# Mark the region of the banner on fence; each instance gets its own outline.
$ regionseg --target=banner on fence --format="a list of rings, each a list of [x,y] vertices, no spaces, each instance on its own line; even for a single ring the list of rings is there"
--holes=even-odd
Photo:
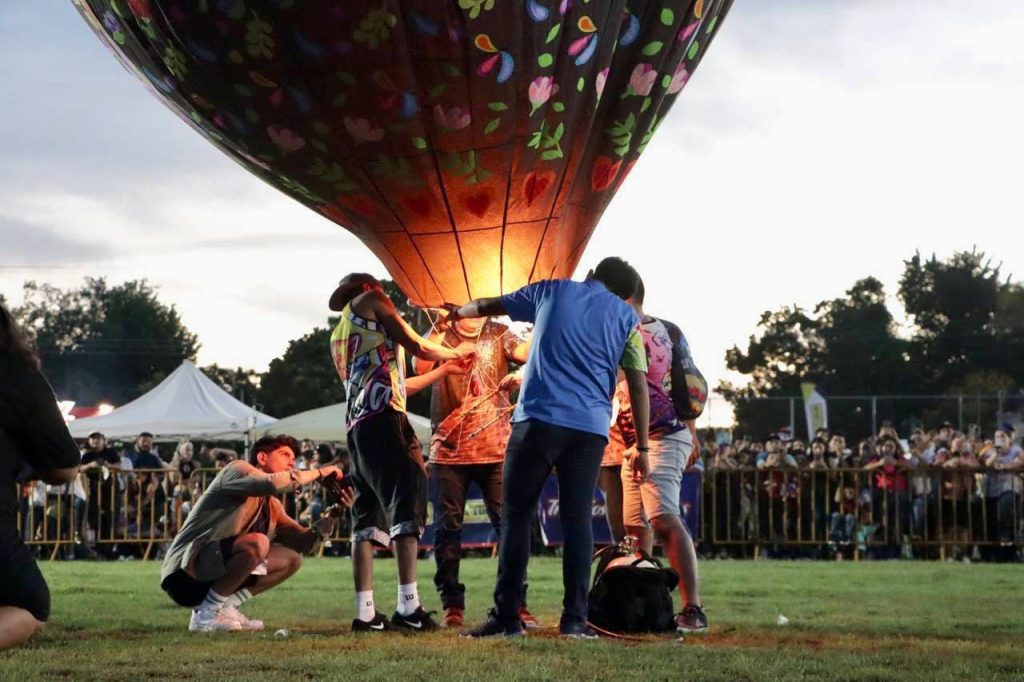
[[[803,396],[806,421],[808,433],[807,440],[813,439],[817,430],[828,426],[827,403],[824,397],[817,389],[814,383],[805,382],[801,384],[801,389]]]
[[[542,492],[538,511],[543,542],[547,546],[561,546],[565,540],[560,520],[557,476],[553,475],[547,479]],[[684,474],[680,492],[680,503],[681,515],[692,537],[696,540],[700,538],[700,501],[702,474],[698,472]],[[606,507],[603,492],[595,488],[593,506],[593,535],[595,544],[606,545],[612,542],[610,528],[608,524]]]
[[[493,547],[497,542],[497,535],[490,521],[481,491],[475,483],[469,487],[464,514],[462,534],[462,546],[466,548],[474,548]],[[430,503],[427,510],[426,526],[419,544],[422,549],[429,549],[433,547],[436,527],[435,521],[441,517],[439,502],[439,490],[435,479],[430,477],[428,491]]]

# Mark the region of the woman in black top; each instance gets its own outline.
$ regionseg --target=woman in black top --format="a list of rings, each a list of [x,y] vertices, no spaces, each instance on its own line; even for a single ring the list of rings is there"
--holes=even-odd
[[[0,304],[0,650],[19,645],[38,631],[49,616],[50,597],[47,585],[17,530],[16,521],[16,480],[39,479],[51,484],[63,484],[74,480],[80,459],[78,450],[65,425],[51,388],[41,373],[38,356],[34,353],[8,311]]]

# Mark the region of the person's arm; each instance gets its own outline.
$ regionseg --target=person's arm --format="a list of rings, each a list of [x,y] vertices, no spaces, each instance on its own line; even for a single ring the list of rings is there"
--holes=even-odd
[[[446,318],[447,324],[452,324],[456,322],[460,319],[470,318],[491,317],[499,316],[507,314],[504,297],[494,297],[490,298],[476,299],[450,311]]]
[[[441,362],[470,356],[474,352],[471,346],[449,349],[425,339],[415,332],[402,318],[395,308],[391,300],[382,292],[374,290],[360,296],[357,303],[356,314],[363,314],[368,307],[370,315],[363,315],[379,322],[384,328],[388,335],[413,355],[430,361]]]
[[[16,443],[31,471],[31,476],[54,485],[69,483],[75,479],[81,459],[81,455],[70,434],[58,407],[53,391],[40,372],[27,370],[18,386],[19,392],[18,398],[9,403],[10,409],[4,410],[11,418],[0,423]]]
[[[411,396],[427,388],[451,374],[465,374],[465,368],[457,362],[447,362],[423,374],[406,378],[406,395]]]
[[[416,375],[422,375],[435,369],[438,368],[438,362],[416,356],[413,362],[413,370]],[[428,342],[443,346],[444,332],[435,328],[426,338]],[[407,378],[407,389],[408,391],[409,380]]]
[[[645,371],[636,369],[624,369],[625,375],[632,411],[632,415],[635,432],[636,445],[629,450],[635,450],[635,455],[630,459],[633,475],[642,480],[647,474],[649,470],[648,454],[649,444],[648,440],[650,412],[649,395]]]
[[[237,461],[231,463],[221,471],[220,489],[226,494],[246,497],[269,496],[278,495],[299,490],[304,486],[327,477],[332,473],[342,474],[338,467],[330,465],[307,471],[292,470],[270,474],[266,473],[246,462]]]

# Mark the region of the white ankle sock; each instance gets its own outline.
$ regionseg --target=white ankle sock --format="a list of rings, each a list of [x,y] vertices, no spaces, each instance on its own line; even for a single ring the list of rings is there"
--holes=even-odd
[[[218,594],[212,587],[208,592],[203,602],[201,603],[200,608],[209,610],[217,613],[223,606],[227,605],[230,598]]]
[[[402,585],[398,585],[398,593],[397,610],[399,614],[404,616],[412,614],[420,607],[420,603],[418,595],[417,582],[412,584]]]
[[[357,618],[362,621],[367,622],[371,621],[374,617],[376,613],[373,590],[356,592],[356,604]]]
[[[253,597],[248,589],[243,588],[234,593],[225,599],[227,603],[236,607],[241,605]]]

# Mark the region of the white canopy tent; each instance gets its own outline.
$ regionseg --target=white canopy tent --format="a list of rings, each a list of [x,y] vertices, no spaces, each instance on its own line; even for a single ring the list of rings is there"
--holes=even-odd
[[[306,411],[278,420],[268,428],[264,429],[261,435],[273,435],[284,434],[301,439],[307,438],[316,441],[333,441],[346,443],[346,426],[345,403],[339,403]],[[430,420],[421,416],[409,413],[408,418],[420,442],[425,446],[429,445],[432,432]]]
[[[172,440],[185,437],[212,440],[242,440],[247,433],[258,434],[277,420],[239,401],[207,377],[190,361],[186,361],[160,384],[144,395],[105,415],[76,420],[69,423],[69,429],[73,437],[83,438],[96,431],[103,433],[109,438],[132,438],[144,431],[152,433],[157,440]]]

